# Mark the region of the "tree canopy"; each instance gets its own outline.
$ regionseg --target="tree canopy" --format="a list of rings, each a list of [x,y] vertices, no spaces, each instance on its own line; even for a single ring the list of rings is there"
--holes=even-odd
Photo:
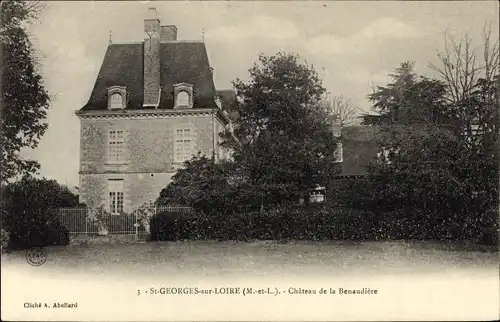
[[[364,124],[378,127],[377,145],[387,153],[377,163],[371,166],[371,195],[363,197],[371,200],[371,205],[377,205],[385,211],[397,209],[408,215],[422,212],[423,216],[421,223],[442,229],[443,235],[456,233],[455,238],[480,237],[484,231],[494,229],[498,210],[498,106],[499,82],[498,67],[498,44],[485,46],[485,66],[475,66],[476,57],[466,36],[461,45],[453,40],[454,47],[446,47],[449,51],[439,55],[443,67],[432,65],[433,69],[440,71],[440,77],[435,79],[417,75],[414,71],[412,63],[405,62],[391,75],[393,81],[385,86],[379,86],[369,97],[376,115],[364,115]],[[366,189],[368,183],[364,182],[358,189]]]
[[[197,156],[184,164],[184,168],[178,171],[173,180],[161,193],[158,203],[180,203],[208,209],[210,204],[214,209],[249,209],[253,207],[272,206],[298,202],[301,196],[308,202],[310,189],[327,183],[332,176],[339,172],[340,168],[337,162],[337,147],[338,141],[334,135],[334,128],[326,111],[321,104],[321,98],[325,91],[317,74],[313,67],[301,62],[297,54],[279,53],[273,56],[260,55],[257,61],[249,71],[250,76],[248,82],[237,79],[234,83],[237,99],[237,109],[239,117],[235,120],[233,132],[228,131],[222,134],[222,145],[234,151],[232,160],[218,164],[212,159],[202,156]]]
[[[307,199],[309,190],[317,185],[325,185],[329,177],[340,171],[336,162],[337,141],[333,134],[333,127],[320,103],[325,90],[317,73],[313,67],[301,62],[298,55],[282,53],[271,56],[261,55],[249,72],[251,77],[247,82],[237,79],[234,83],[238,99],[240,116],[235,124],[234,133],[241,143],[233,145],[234,158],[245,177],[262,198],[273,195],[274,200],[268,202],[292,202],[302,196]]]
[[[2,63],[0,68],[1,88],[1,99],[0,103],[1,109],[0,127],[1,135],[1,183],[4,184],[9,180],[19,175],[33,173],[40,169],[37,161],[23,159],[20,154],[22,148],[35,148],[48,126],[45,120],[50,101],[48,93],[44,87],[42,78],[37,70],[34,52],[25,24],[36,17],[36,2],[22,1],[4,1],[1,6],[0,33]]]

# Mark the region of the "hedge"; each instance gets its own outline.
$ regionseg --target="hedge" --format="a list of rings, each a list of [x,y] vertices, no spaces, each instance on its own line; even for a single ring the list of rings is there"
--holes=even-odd
[[[400,212],[378,213],[349,209],[317,209],[299,208],[250,213],[212,214],[206,215],[165,212],[159,213],[151,218],[150,239],[154,241],[169,240],[314,240],[394,240],[403,239],[426,240],[468,240],[473,242],[491,244],[498,243],[498,222],[495,222],[495,213],[487,214],[469,227],[463,224],[460,219],[445,217],[441,218],[416,211],[409,213]]]
[[[164,212],[156,214],[151,220],[151,240],[180,240],[184,239],[191,240],[201,239],[210,240],[252,240],[256,239],[265,240],[279,239],[298,240],[318,240],[341,239],[360,240],[372,238],[375,233],[374,225],[375,215],[367,212],[363,213],[356,211],[343,211],[334,213],[322,210],[317,210],[312,212],[300,210],[277,211],[246,213],[220,214],[205,215],[199,214],[192,214],[188,216],[178,213]]]

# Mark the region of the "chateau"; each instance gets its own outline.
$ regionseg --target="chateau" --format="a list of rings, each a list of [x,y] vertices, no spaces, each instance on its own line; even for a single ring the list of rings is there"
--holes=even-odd
[[[88,102],[76,114],[81,122],[80,145],[80,167],[79,171],[80,201],[90,207],[105,206],[112,214],[127,212],[147,201],[155,200],[183,162],[198,153],[214,157],[218,160],[230,157],[230,151],[226,151],[219,146],[219,134],[226,129],[232,131],[232,122],[225,108],[235,100],[233,91],[216,91],[204,41],[178,41],[176,26],[162,26],[154,8],[150,8],[144,23],[144,39],[140,42],[120,44],[109,44]]]

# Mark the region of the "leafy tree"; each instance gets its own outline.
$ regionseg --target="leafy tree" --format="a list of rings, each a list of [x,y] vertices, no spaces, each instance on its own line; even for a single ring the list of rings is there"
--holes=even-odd
[[[230,162],[226,162],[216,163],[214,159],[204,156],[198,155],[184,163],[184,167],[173,176],[172,181],[167,187],[162,190],[158,199],[156,202],[161,205],[170,205],[191,206],[198,210],[202,211],[206,214],[217,212],[227,213],[236,210],[242,210],[247,205],[258,204],[252,200],[256,198],[253,194],[253,190],[251,189],[237,177],[237,171],[234,164]]]
[[[450,124],[450,113],[444,97],[446,90],[445,84],[437,80],[417,75],[414,71],[414,63],[410,62],[404,62],[394,73],[389,75],[394,81],[384,86],[378,86],[374,92],[368,98],[373,104],[373,110],[379,115],[363,115],[363,124],[368,125],[393,125],[395,124],[409,126],[417,124],[420,126],[433,124],[438,125]]]
[[[413,63],[405,62],[391,76],[394,81],[386,86],[380,86],[369,97],[374,109],[380,115],[374,116],[365,116],[364,123],[368,125],[374,125],[378,127],[376,140],[381,152],[381,162],[372,166],[371,171],[381,178],[385,178],[386,185],[377,188],[377,198],[382,199],[385,206],[395,205],[398,207],[407,203],[409,208],[418,206],[411,198],[412,194],[434,191],[431,187],[436,183],[430,179],[437,177],[429,172],[438,171],[442,168],[449,168],[456,145],[453,140],[447,106],[444,100],[445,90],[444,84],[438,81],[418,76],[413,70]],[[421,195],[418,200],[426,203],[428,196]],[[424,209],[429,204],[423,204]],[[422,189],[416,189],[420,185]]]
[[[0,100],[1,112],[0,128],[1,134],[1,166],[2,170],[1,183],[5,184],[10,179],[22,174],[34,173],[39,169],[39,165],[36,161],[23,159],[20,155],[21,148],[35,148],[47,128],[47,124],[43,121],[47,115],[47,110],[49,106],[49,96],[44,88],[42,78],[36,68],[36,61],[34,55],[34,50],[25,27],[26,23],[35,18],[39,8],[38,3],[29,1],[3,1],[1,6],[0,33],[2,63],[0,67],[1,91]]]
[[[371,168],[372,175],[372,204],[380,205],[379,210],[399,210],[405,216],[413,216],[420,226],[427,226],[427,237],[436,238],[466,238],[479,239],[490,238],[494,235],[496,218],[493,211],[497,204],[498,196],[495,179],[498,175],[497,152],[493,147],[496,143],[497,134],[492,131],[481,131],[471,134],[468,126],[464,127],[464,111],[473,110],[466,113],[476,113],[489,116],[486,125],[497,120],[496,109],[494,103],[497,83],[478,78],[464,99],[453,101],[446,80],[435,80],[424,77],[418,77],[413,71],[412,64],[404,63],[393,76],[394,81],[386,86],[380,87],[369,97],[379,115],[366,117],[364,123],[378,126],[378,145],[387,152],[385,158]]]
[[[241,174],[252,188],[255,195],[260,197],[263,204],[278,204],[298,201],[299,196],[304,196],[307,203],[309,190],[317,185],[325,185],[329,177],[340,170],[335,164],[337,142],[333,135],[333,127],[320,103],[321,98],[325,91],[314,68],[300,62],[297,55],[282,53],[272,56],[259,56],[258,62],[249,70],[250,80],[246,82],[237,79],[234,83],[239,104],[239,117],[234,126],[234,133],[239,141],[237,145],[228,140],[224,143],[234,149],[234,159]]]
[[[472,39],[467,35],[458,40],[446,34],[444,52],[439,54],[440,61],[438,65],[429,65],[437,73],[447,88],[446,98],[451,108],[456,133],[465,149],[462,167],[467,170],[466,180],[470,188],[471,199],[479,209],[497,209],[498,197],[498,182],[492,178],[498,178],[498,136],[500,80],[499,76],[500,54],[499,40],[492,37],[491,25],[483,29],[483,48],[479,55],[477,49],[473,47]]]

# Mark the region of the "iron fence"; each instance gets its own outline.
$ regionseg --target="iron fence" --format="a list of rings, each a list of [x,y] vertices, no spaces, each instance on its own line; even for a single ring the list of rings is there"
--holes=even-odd
[[[97,234],[99,231],[98,226],[93,223],[87,219],[91,213],[91,209],[79,208],[63,208],[59,209],[60,217],[62,225],[72,234]]]
[[[143,235],[147,233],[143,223],[139,217],[142,210],[154,214],[166,211],[188,213],[194,210],[190,207],[182,207],[163,205],[165,206],[153,206],[149,207],[137,207],[129,213],[111,214],[101,209],[79,208],[63,208],[59,209],[60,220],[63,226],[68,230],[70,234],[83,234],[90,235],[102,233],[103,228],[109,234],[130,234]],[[96,214],[99,220],[91,220]]]

